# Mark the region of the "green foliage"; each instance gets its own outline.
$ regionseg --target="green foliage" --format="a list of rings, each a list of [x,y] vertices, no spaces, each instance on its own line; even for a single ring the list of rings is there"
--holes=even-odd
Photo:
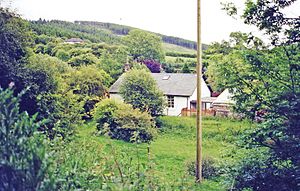
[[[163,62],[162,67],[164,71],[164,72],[169,73],[175,73],[175,68],[173,64],[168,63],[164,63]]]
[[[40,35],[36,35],[35,40],[35,44],[41,44],[45,45],[52,41],[53,41],[53,37],[45,35],[46,34],[42,34]]]
[[[165,57],[162,47],[162,42],[161,38],[154,34],[150,33],[140,30],[133,30],[129,32],[128,36],[125,36],[124,39],[125,44],[128,46],[128,51],[135,61],[136,60],[145,60],[143,59],[155,60],[159,62],[164,60],[164,55]]]
[[[187,64],[184,64],[182,68],[182,73],[191,73],[190,69]]]
[[[79,38],[96,43],[103,42],[105,42],[111,44],[117,44],[121,42],[120,37],[111,33],[110,31],[99,28],[77,24],[70,22],[56,20],[48,21],[39,20],[37,21],[32,21],[31,23],[31,27],[38,35],[42,35],[43,34],[48,36],[69,38]]]
[[[99,66],[105,71],[115,80],[117,80],[119,76],[123,73],[124,68],[124,64],[126,63],[127,56],[127,52],[122,48],[120,48],[115,51],[116,52],[110,53],[108,51],[104,51],[101,56],[100,58],[100,62]]]
[[[117,35],[128,35],[129,31],[135,30],[135,28],[127,26],[110,23],[106,23],[93,21],[75,21],[75,24],[77,24],[84,27],[90,27],[104,30],[108,30]],[[196,42],[191,41],[176,37],[163,35],[159,34],[155,34],[159,36],[160,36],[165,43],[168,47],[172,47],[172,51],[176,46],[180,51],[184,50],[190,52],[192,52],[196,50]],[[205,49],[206,45],[203,45],[203,49]]]
[[[296,154],[299,150],[298,144],[300,140],[298,130],[300,124],[296,122],[299,117],[299,93],[300,89],[299,72],[299,62],[297,58],[299,57],[299,45],[291,45],[289,46],[281,46],[266,50],[235,50],[223,57],[221,62],[208,67],[215,67],[214,74],[220,77],[219,82],[223,83],[224,87],[228,87],[234,90],[235,98],[237,102],[235,109],[252,119],[257,119],[259,113],[262,113],[260,127],[251,133],[249,136],[245,137],[245,141],[248,147],[265,147],[270,148],[269,152],[265,153],[269,156],[266,160],[255,163],[251,163],[253,159],[249,157],[240,170],[240,176],[248,176],[253,177],[248,182],[239,179],[236,186],[239,190],[248,186],[255,190],[260,190],[256,187],[261,187],[265,184],[266,190],[271,190],[276,187],[285,190],[297,190],[297,183],[291,183],[290,187],[286,185],[292,182],[298,182],[293,174],[299,173],[299,164],[300,156]],[[266,168],[259,168],[263,163]],[[279,180],[290,182],[285,184]],[[281,174],[286,175],[283,180]],[[252,168],[257,170],[255,171],[249,170]]]
[[[242,33],[238,32],[230,33],[230,41],[224,41],[221,43],[215,43],[211,44],[205,52],[204,57],[204,68],[208,68],[204,75],[209,79],[207,79],[213,90],[220,92],[224,90],[226,87],[231,86],[225,81],[230,81],[235,82],[233,81],[237,81],[231,77],[229,73],[233,70],[234,71],[240,71],[245,75],[250,75],[249,67],[244,63],[244,55],[246,51],[251,50],[255,51],[266,48],[261,40],[253,37],[253,39],[249,41],[248,39],[249,35]],[[223,77],[226,76],[226,78]]]
[[[90,53],[86,53],[88,54],[82,54],[78,56],[72,57],[68,62],[71,66],[75,67],[87,65],[97,64],[99,61],[97,57]]]
[[[23,79],[26,72],[24,69],[25,62],[24,61],[27,54],[26,46],[28,46],[31,42],[31,35],[28,27],[28,23],[20,18],[19,16],[7,9],[0,7],[0,86],[3,88],[7,88],[10,82],[14,82],[17,90],[16,91],[20,92],[24,87],[22,83],[22,79]]]
[[[42,131],[51,139],[55,139],[57,137],[67,140],[72,139],[72,137],[75,133],[75,127],[83,123],[82,121],[84,102],[80,100],[78,96],[69,91],[62,93],[58,92],[53,94],[43,94],[38,97],[38,104],[40,113],[39,117],[43,119],[47,119],[47,123],[46,123],[39,129]]]
[[[249,189],[258,190],[299,190],[300,188],[300,148],[299,120],[300,102],[300,83],[299,79],[300,71],[299,53],[300,47],[299,42],[299,18],[293,18],[287,17],[282,10],[294,4],[295,0],[287,1],[277,1],[271,2],[263,0],[258,2],[250,1],[246,1],[246,8],[243,16],[245,23],[254,25],[268,34],[272,43],[273,47],[263,47],[260,43],[256,44],[252,37],[247,39],[254,44],[253,48],[245,47],[240,51],[236,50],[226,56],[224,66],[218,68],[220,72],[229,76],[223,80],[234,91],[237,102],[237,109],[253,119],[257,119],[260,123],[258,128],[250,132],[244,139],[244,146],[249,149],[267,149],[263,156],[259,158],[250,155],[245,159],[241,165],[235,178],[235,185],[237,190]],[[235,47],[241,47],[241,43],[237,43]],[[240,36],[235,36],[245,42]],[[237,59],[239,63],[236,64]],[[260,114],[259,118],[256,117]]]
[[[105,134],[114,139],[118,139],[123,140],[129,142],[147,142],[151,141],[154,137],[156,133],[155,126],[150,115],[144,112],[140,112],[138,109],[133,109],[131,105],[116,100],[106,99],[101,102],[97,107],[95,113],[95,119],[97,123],[97,128],[101,134]]]
[[[144,112],[148,112],[153,117],[161,115],[165,106],[165,101],[162,92],[158,88],[156,82],[152,77],[150,73],[145,70],[139,70],[133,69],[126,73],[124,77],[123,81],[120,87],[120,92],[125,102],[131,104],[133,108],[137,108]]]
[[[268,153],[266,150],[258,149],[251,149],[248,153],[246,158],[244,158],[235,165],[231,170],[231,175],[235,181],[235,186],[236,190],[242,190],[246,189],[253,190],[277,190],[279,189],[283,191],[296,191],[297,183],[293,177],[294,173],[293,166],[290,161],[274,161],[268,157]]]
[[[45,55],[40,54],[38,55],[33,55],[28,59],[27,70],[27,77],[23,81],[27,87],[31,87],[30,88],[23,97],[24,101],[22,101],[22,108],[26,109],[31,115],[37,112],[41,112],[38,107],[38,102],[37,98],[41,95],[49,93],[54,93],[58,91],[63,85],[64,76],[72,70],[67,64],[56,58]]]
[[[176,57],[180,57],[193,58],[197,58],[197,55],[195,54],[190,53],[186,53],[172,52],[168,52],[167,51],[166,56]]]
[[[161,118],[163,132],[159,133],[150,145],[146,143],[138,144],[134,144],[118,140],[113,140],[104,136],[98,136],[95,132],[95,123],[88,123],[82,126],[78,127],[78,133],[75,139],[70,142],[64,142],[57,148],[55,148],[57,168],[55,176],[60,180],[58,187],[62,190],[70,190],[74,189],[93,190],[101,189],[106,190],[178,190],[224,191],[231,186],[231,181],[229,186],[225,185],[223,178],[218,176],[210,179],[206,179],[200,184],[195,184],[194,177],[187,174],[185,164],[189,161],[195,159],[195,118],[181,117],[173,117],[165,116]],[[204,151],[204,158],[211,157],[217,167],[224,162],[229,162],[237,160],[226,154],[232,149],[239,154],[243,150],[235,150],[233,143],[245,130],[245,127],[249,127],[251,123],[244,121],[237,121],[221,118],[203,118],[203,129],[204,137],[203,141]],[[108,106],[113,107],[114,103]]]
[[[60,50],[56,52],[55,56],[63,61],[68,61],[70,58],[70,54],[67,52],[63,50]]]
[[[216,165],[214,160],[211,158],[207,157],[202,159],[202,174],[203,178],[208,179],[214,178],[219,175],[218,174],[220,170]],[[191,161],[193,162],[189,162],[185,165],[187,166],[187,171],[189,175],[195,176],[196,172],[196,165],[195,161]]]
[[[26,109],[32,113],[39,112],[39,119],[47,119],[47,123],[44,124],[41,129],[52,139],[56,136],[60,136],[64,138],[68,138],[68,135],[74,134],[74,127],[81,122],[83,103],[78,96],[73,94],[68,85],[68,79],[73,70],[68,64],[62,61],[57,58],[46,55],[38,55],[33,55],[29,60],[28,68],[31,74],[26,82],[26,83],[30,88],[24,96],[27,100],[22,106],[30,109]]]
[[[92,111],[96,103],[97,103],[106,96],[108,87],[111,83],[112,80],[110,76],[104,71],[100,69],[99,69],[94,65],[91,65],[87,66],[82,66],[78,68],[78,70],[72,72],[68,80],[68,84],[71,91],[75,94],[79,96],[79,100],[78,101],[84,102],[84,108],[86,117],[92,117]]]
[[[182,73],[182,69],[184,65],[186,65],[190,68],[190,72],[195,72],[196,70],[196,64],[197,60],[194,58],[180,57],[176,57],[166,56],[166,62],[162,64],[165,71],[165,72],[170,73]],[[174,72],[169,72],[172,71]],[[205,69],[205,66],[204,67]]]
[[[111,84],[111,77],[104,71],[100,69],[93,65],[89,65],[91,66],[83,66],[79,68],[71,74],[70,79],[70,86],[74,93],[79,94],[84,96],[85,95],[93,97],[102,97],[105,95],[107,87]]]
[[[275,3],[265,0],[263,0],[258,2],[248,1],[245,4],[246,8],[243,13],[242,17],[246,24],[255,25],[258,29],[266,32],[269,36],[272,41],[272,45],[300,43],[300,27],[299,23],[300,23],[299,17],[295,17],[291,16],[285,14],[285,9],[295,4],[296,0],[276,1]]]
[[[0,151],[0,190],[50,190],[54,183],[50,173],[49,175],[48,173],[49,160],[48,160],[42,136],[36,130],[41,127],[41,122],[36,122],[37,114],[31,117],[25,112],[19,114],[19,108],[20,94],[18,97],[14,97],[11,89],[4,90],[0,88]]]

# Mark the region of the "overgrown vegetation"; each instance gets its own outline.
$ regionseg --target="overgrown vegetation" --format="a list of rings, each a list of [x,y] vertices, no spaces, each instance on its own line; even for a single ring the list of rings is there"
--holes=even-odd
[[[95,111],[95,119],[97,124],[97,128],[100,134],[109,136],[113,139],[117,139],[122,140],[129,142],[138,142],[136,143],[144,142],[148,142],[152,140],[157,133],[152,117],[146,112],[142,112],[138,109],[133,109],[133,107],[118,100],[106,99],[101,102],[97,107]]]
[[[210,177],[200,185],[194,184],[194,177],[190,175],[186,165],[195,159],[195,118],[169,117],[161,117],[162,124],[161,131],[151,143],[134,144],[118,140],[113,140],[108,137],[97,135],[96,128],[97,123],[90,123],[78,128],[78,134],[73,141],[62,145],[62,148],[57,148],[57,159],[60,171],[59,178],[66,173],[68,178],[61,183],[61,188],[78,189],[125,190],[142,190],[146,189],[153,190],[184,190],[223,191],[230,187],[232,182],[226,182],[224,178],[224,167],[236,162],[236,158],[232,158],[228,153],[240,151],[233,144],[246,129],[253,125],[247,121],[236,121],[228,119],[205,118],[204,123],[204,140],[203,144],[204,148],[204,154],[207,159],[205,163],[206,168],[204,174]],[[238,157],[245,157],[244,153],[240,152]]]
[[[246,8],[242,17],[247,24],[255,25],[269,35],[272,46],[265,45],[262,40],[247,34],[232,32],[230,42],[215,43],[209,46],[204,55],[203,74],[216,92],[228,87],[234,94],[236,112],[239,112],[241,117],[256,121],[257,125],[247,121],[239,121],[217,118],[205,118],[203,138],[204,154],[204,176],[208,179],[201,185],[195,185],[192,175],[194,171],[195,118],[161,117],[164,107],[164,100],[149,72],[194,72],[196,64],[195,51],[195,43],[177,38],[164,36],[114,24],[93,22],[35,21],[29,22],[7,9],[0,7],[0,138],[1,155],[0,168],[0,190],[185,190],[281,190],[298,191],[300,187],[300,133],[299,115],[300,111],[299,50],[299,18],[286,17],[281,10],[293,5],[294,0],[272,2],[262,0],[246,2]],[[121,90],[125,103],[106,99],[109,86],[121,76],[125,69],[132,69],[125,75]],[[224,7],[231,14],[237,13],[237,9],[230,4]],[[68,38],[80,38],[78,42],[68,43]],[[54,163],[50,163],[46,153],[51,153]],[[173,43],[163,46],[162,42]],[[116,34],[127,35],[122,38]],[[25,93],[19,94],[25,89]]]
[[[234,185],[237,190],[249,189],[256,190],[300,190],[300,149],[300,126],[299,122],[300,108],[300,67],[299,56],[300,44],[299,34],[300,22],[299,18],[295,18],[289,17],[284,14],[284,8],[292,6],[295,1],[275,1],[273,2],[261,0],[256,2],[252,1],[246,1],[246,8],[242,17],[247,24],[251,24],[266,32],[270,39],[272,46],[265,46],[262,41],[254,37],[239,33],[233,33],[233,41],[222,44],[216,44],[220,49],[215,49],[212,58],[212,63],[209,68],[213,80],[215,84],[230,88],[234,93],[237,102],[236,109],[250,118],[259,122],[259,127],[245,134],[243,147],[252,150],[258,150],[262,152],[251,154],[239,164],[235,171],[235,183]],[[224,8],[231,14],[236,13],[236,8],[230,5]]]
[[[25,112],[20,113],[19,103],[21,94],[14,98],[13,92],[11,88],[4,90],[0,88],[0,144],[0,190],[50,190],[53,188],[54,180],[49,171],[49,162],[47,153],[44,144],[45,140],[41,133],[37,131],[41,126],[42,122],[37,122],[37,114],[31,117]]]

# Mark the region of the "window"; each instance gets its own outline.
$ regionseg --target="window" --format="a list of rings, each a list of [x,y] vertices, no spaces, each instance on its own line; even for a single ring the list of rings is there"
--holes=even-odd
[[[174,108],[174,96],[167,96],[168,102],[168,107],[170,108]]]

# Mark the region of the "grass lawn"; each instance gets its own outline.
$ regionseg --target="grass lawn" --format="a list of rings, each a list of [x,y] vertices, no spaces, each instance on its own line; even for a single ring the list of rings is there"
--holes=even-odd
[[[101,166],[104,161],[112,163],[113,169],[118,164],[126,166],[126,161],[132,161],[132,163],[139,163],[145,165],[151,164],[153,173],[163,182],[170,184],[177,184],[182,181],[189,185],[194,185],[194,177],[186,174],[186,164],[191,161],[195,160],[195,147],[196,137],[195,118],[185,117],[168,117],[166,116],[162,118],[163,126],[161,131],[158,136],[150,145],[146,144],[139,144],[139,145],[111,139],[104,136],[96,136],[95,133],[96,128],[94,123],[90,123],[78,128],[78,133],[75,139],[66,146],[67,149],[63,151],[61,164],[64,169],[73,168],[76,158],[72,164],[73,156],[81,161],[76,165],[82,167],[76,170],[94,172],[94,174],[99,175],[104,172],[111,173],[109,168],[104,170]],[[234,147],[232,143],[236,140],[237,135],[241,133],[245,127],[250,127],[251,123],[244,121],[234,121],[229,119],[209,118],[203,118],[203,152],[204,158],[207,157],[213,158],[217,163],[228,159],[225,154]],[[203,190],[207,191],[212,190],[225,190],[219,177],[213,180],[205,180],[201,186],[191,186],[195,190]],[[97,189],[97,183],[86,183],[91,190]],[[98,167],[102,169],[97,172]],[[150,156],[148,150],[148,146],[150,151]]]

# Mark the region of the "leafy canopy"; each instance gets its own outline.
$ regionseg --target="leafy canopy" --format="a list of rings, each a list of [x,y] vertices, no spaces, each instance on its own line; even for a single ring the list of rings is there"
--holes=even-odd
[[[163,50],[162,45],[162,41],[160,37],[154,34],[140,30],[136,29],[135,30],[131,30],[128,35],[124,37],[125,44],[128,46],[128,51],[135,61],[136,60],[142,60],[147,59],[159,61],[163,61],[165,56]]]
[[[264,0],[252,1],[250,0],[246,2],[246,8],[242,17],[247,24],[255,25],[266,33],[272,42],[272,46],[266,47],[255,44],[252,36],[247,37],[247,44],[251,43],[255,45],[254,47],[246,47],[240,48],[240,43],[234,45],[233,49],[229,50],[229,53],[221,53],[223,58],[214,68],[219,77],[224,77],[219,81],[233,90],[237,101],[236,107],[239,111],[256,120],[259,122],[258,128],[254,129],[244,136],[244,147],[257,151],[241,161],[238,167],[234,169],[235,189],[240,190],[246,189],[259,190],[300,190],[300,125],[299,121],[300,115],[300,64],[299,60],[300,54],[300,43],[299,35],[300,19],[296,17],[291,19],[284,14],[283,9],[287,7],[292,6],[295,0],[282,1],[272,1]]]
[[[123,81],[120,87],[120,92],[125,102],[131,104],[133,108],[137,108],[144,112],[145,111],[149,113],[153,116],[158,116],[162,114],[165,105],[165,101],[162,92],[158,88],[156,82],[148,71],[142,70],[132,69],[124,75]]]
[[[19,108],[20,94],[17,98],[13,96],[13,91],[9,88],[5,90],[0,88],[0,149],[0,190],[51,190],[51,181],[48,173],[49,159],[48,161],[43,139],[37,129],[41,127],[41,122],[36,122],[37,114],[31,117],[25,112],[20,113]]]

